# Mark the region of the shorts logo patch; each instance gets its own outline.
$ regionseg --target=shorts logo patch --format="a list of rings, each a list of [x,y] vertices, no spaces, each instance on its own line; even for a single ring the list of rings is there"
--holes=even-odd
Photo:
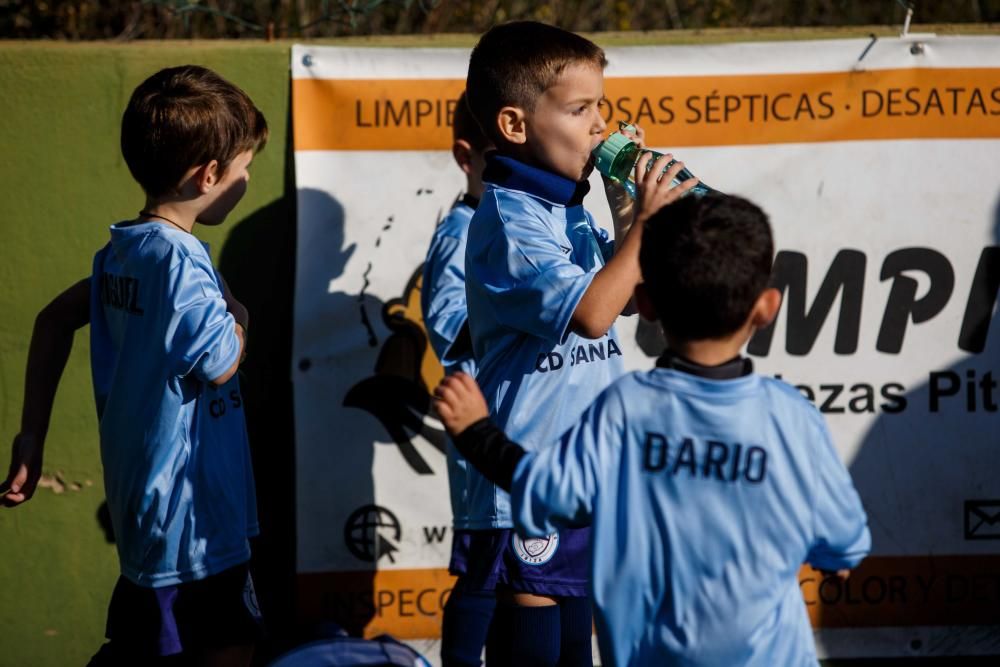
[[[514,533],[511,540],[512,549],[518,558],[523,562],[530,565],[540,565],[549,561],[558,549],[559,537],[557,532],[543,538],[521,538],[518,534]]]
[[[252,580],[248,572],[243,591],[243,601],[247,609],[255,620],[261,620],[262,616]]]

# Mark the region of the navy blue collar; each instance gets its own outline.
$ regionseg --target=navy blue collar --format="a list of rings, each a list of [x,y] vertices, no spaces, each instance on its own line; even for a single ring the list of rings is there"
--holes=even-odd
[[[520,191],[562,206],[573,206],[581,204],[590,187],[587,181],[577,182],[546,170],[531,166],[515,159],[491,152],[486,155],[486,165],[483,175],[483,181],[500,187]]]

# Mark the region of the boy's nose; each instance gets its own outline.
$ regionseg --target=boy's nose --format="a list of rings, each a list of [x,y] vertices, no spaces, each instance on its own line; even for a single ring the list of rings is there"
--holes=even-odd
[[[604,119],[600,109],[600,105],[596,105],[595,110],[596,122],[594,130],[594,134],[604,134],[608,127],[606,122]]]

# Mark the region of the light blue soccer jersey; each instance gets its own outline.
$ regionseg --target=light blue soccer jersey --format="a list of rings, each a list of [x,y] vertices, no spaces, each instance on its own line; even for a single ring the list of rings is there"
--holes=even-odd
[[[479,371],[477,377],[495,422],[514,440],[529,448],[551,443],[571,426],[599,393],[624,372],[622,349],[614,327],[602,339],[588,340],[570,331],[571,317],[595,275],[613,253],[613,243],[580,204],[588,186],[492,153],[483,176],[487,187],[470,225],[466,255],[467,292],[470,332]],[[510,499],[506,493],[474,471],[469,475],[470,523],[476,529],[511,528]]]
[[[91,364],[99,419],[105,487],[123,575],[140,586],[167,586],[206,577],[249,560],[248,538],[258,533],[255,494],[240,388],[236,377],[217,389],[208,383],[230,368],[240,354],[234,319],[227,311],[220,283],[205,246],[190,234],[154,222],[111,226],[111,241],[94,258],[91,286]]]
[[[628,374],[605,391],[556,446],[526,453],[515,471],[512,489],[516,527],[526,534],[542,536],[568,522],[593,521],[591,589],[603,665],[754,665],[759,667],[817,665],[814,641],[796,576],[803,561],[827,571],[853,567],[870,551],[866,516],[850,477],[835,451],[821,414],[789,385],[752,374],[729,380],[710,380],[667,368]]]
[[[473,215],[475,201],[467,195],[462,200],[457,201],[435,230],[426,258],[422,275],[421,303],[424,322],[430,344],[448,374],[460,369],[475,378],[476,368],[471,349],[452,349],[468,319],[465,280],[465,253],[469,223]],[[468,464],[448,439],[447,454],[450,496],[454,529],[470,529],[467,500],[468,488]]]

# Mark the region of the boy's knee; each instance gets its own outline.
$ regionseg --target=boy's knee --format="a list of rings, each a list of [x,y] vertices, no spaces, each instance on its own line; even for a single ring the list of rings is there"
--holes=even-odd
[[[510,606],[519,607],[543,607],[554,606],[560,603],[554,597],[549,596],[508,590],[501,590],[497,592],[497,599],[502,603]]]

